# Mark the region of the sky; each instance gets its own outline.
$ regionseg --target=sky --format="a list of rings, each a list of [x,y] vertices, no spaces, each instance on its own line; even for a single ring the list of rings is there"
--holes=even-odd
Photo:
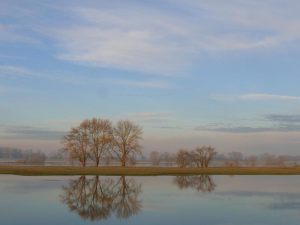
[[[300,2],[296,0],[267,0],[263,1],[221,0],[154,0],[68,1],[0,0],[0,146],[27,148],[53,151],[62,147],[61,138],[72,126],[76,126],[84,119],[96,117],[110,119],[115,122],[120,119],[129,119],[143,127],[143,145],[146,152],[153,150],[175,152],[182,147],[192,148],[199,145],[214,145],[218,152],[240,151],[248,155],[267,153],[296,155],[300,153],[300,44]]]

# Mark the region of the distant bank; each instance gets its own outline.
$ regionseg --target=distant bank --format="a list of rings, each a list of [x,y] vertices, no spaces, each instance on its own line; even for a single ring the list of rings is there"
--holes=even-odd
[[[0,166],[0,174],[22,175],[27,176],[33,176],[76,175],[100,175],[123,176],[149,176],[172,175],[178,176],[193,175],[199,175],[203,174],[212,175],[300,175],[300,167],[229,167],[221,167],[199,168],[185,168],[163,167],[83,167],[61,166]]]

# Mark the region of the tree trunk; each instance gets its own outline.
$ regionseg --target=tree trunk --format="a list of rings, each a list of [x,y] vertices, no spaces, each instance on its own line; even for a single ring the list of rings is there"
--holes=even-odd
[[[96,167],[98,167],[99,166],[100,158],[96,157]]]
[[[126,166],[126,155],[124,151],[123,150],[123,154],[121,160],[121,166],[124,167]]]

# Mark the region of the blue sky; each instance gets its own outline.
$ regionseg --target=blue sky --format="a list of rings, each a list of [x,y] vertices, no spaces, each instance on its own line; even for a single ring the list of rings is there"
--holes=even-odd
[[[29,1],[1,0],[0,8],[0,145],[5,146],[52,150],[60,148],[60,137],[72,126],[76,125],[85,118],[100,117],[113,120],[130,119],[140,124],[144,130],[144,150],[176,151],[179,147],[212,144],[221,152],[241,151],[247,154],[269,152],[280,154],[298,154],[300,143],[300,75],[300,14],[300,3],[296,1],[242,1],[238,0],[224,1],[169,0],[159,1]]]

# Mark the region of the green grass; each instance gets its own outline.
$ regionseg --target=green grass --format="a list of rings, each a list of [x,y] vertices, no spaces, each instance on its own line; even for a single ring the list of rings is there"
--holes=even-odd
[[[300,175],[300,167],[278,167],[274,168],[264,167],[257,167],[253,168],[245,167],[230,167],[232,168],[224,167],[198,168],[181,168],[159,167],[90,167],[81,167],[59,166],[0,166],[0,174],[8,174],[30,176],[39,176],[62,175],[111,175],[118,176],[122,175],[135,176],[147,176],[170,175],[198,175],[202,174],[213,175]]]

